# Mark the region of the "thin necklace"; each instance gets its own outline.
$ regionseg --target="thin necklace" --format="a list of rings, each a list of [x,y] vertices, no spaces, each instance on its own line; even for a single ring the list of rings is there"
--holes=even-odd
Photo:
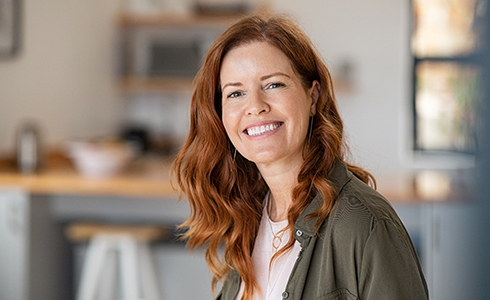
[[[270,195],[269,195],[267,211],[268,215],[267,218],[273,237],[272,243],[273,253],[276,253],[282,243],[282,237],[284,233],[284,230],[279,231],[280,234],[276,234],[274,231],[271,219],[270,218],[270,208],[271,202]]]

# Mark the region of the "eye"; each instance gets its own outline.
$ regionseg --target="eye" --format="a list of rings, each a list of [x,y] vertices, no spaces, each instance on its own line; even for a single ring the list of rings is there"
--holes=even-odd
[[[272,89],[281,87],[286,86],[282,83],[278,82],[276,83],[272,83],[268,85],[267,85],[266,89]]]
[[[238,91],[234,91],[236,92],[231,92],[233,93],[228,94],[227,98],[236,98],[241,96],[245,93]]]

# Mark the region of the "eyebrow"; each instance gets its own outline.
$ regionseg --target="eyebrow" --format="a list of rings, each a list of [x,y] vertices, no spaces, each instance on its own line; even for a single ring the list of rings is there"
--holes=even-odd
[[[240,86],[243,84],[239,82],[230,82],[232,83],[228,83],[224,85],[221,89],[222,90],[223,90],[227,87],[230,86]]]
[[[275,76],[284,76],[288,78],[292,78],[287,74],[282,72],[276,72],[260,77],[260,81],[266,80]],[[226,87],[231,86],[240,86],[244,85],[240,82],[231,82],[226,84],[220,89],[224,90]]]
[[[288,74],[281,72],[277,72],[267,75],[265,75],[260,78],[261,81],[268,79],[275,76],[284,76],[290,78],[291,78]]]

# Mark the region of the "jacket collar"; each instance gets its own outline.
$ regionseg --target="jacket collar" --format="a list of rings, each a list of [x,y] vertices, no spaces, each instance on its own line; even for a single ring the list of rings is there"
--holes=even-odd
[[[318,210],[322,205],[324,200],[318,192],[311,202],[300,215],[295,224],[295,230],[294,235],[304,248],[304,243],[308,241],[310,237],[316,235],[315,225],[317,221],[317,218],[311,218],[307,216]],[[331,185],[334,191],[334,199],[337,199],[340,192],[347,182],[348,182],[352,179],[353,175],[348,169],[345,163],[343,163],[340,159],[336,158],[327,176],[327,179]]]

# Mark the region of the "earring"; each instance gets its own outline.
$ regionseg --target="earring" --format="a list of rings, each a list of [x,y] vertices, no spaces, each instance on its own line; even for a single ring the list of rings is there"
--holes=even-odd
[[[234,148],[233,161],[233,163],[235,163],[237,150],[235,149],[237,148]]]
[[[313,128],[314,115],[310,117],[309,128],[308,132],[309,130],[308,145],[307,143],[308,148],[306,149],[309,149],[311,141],[311,139]]]

